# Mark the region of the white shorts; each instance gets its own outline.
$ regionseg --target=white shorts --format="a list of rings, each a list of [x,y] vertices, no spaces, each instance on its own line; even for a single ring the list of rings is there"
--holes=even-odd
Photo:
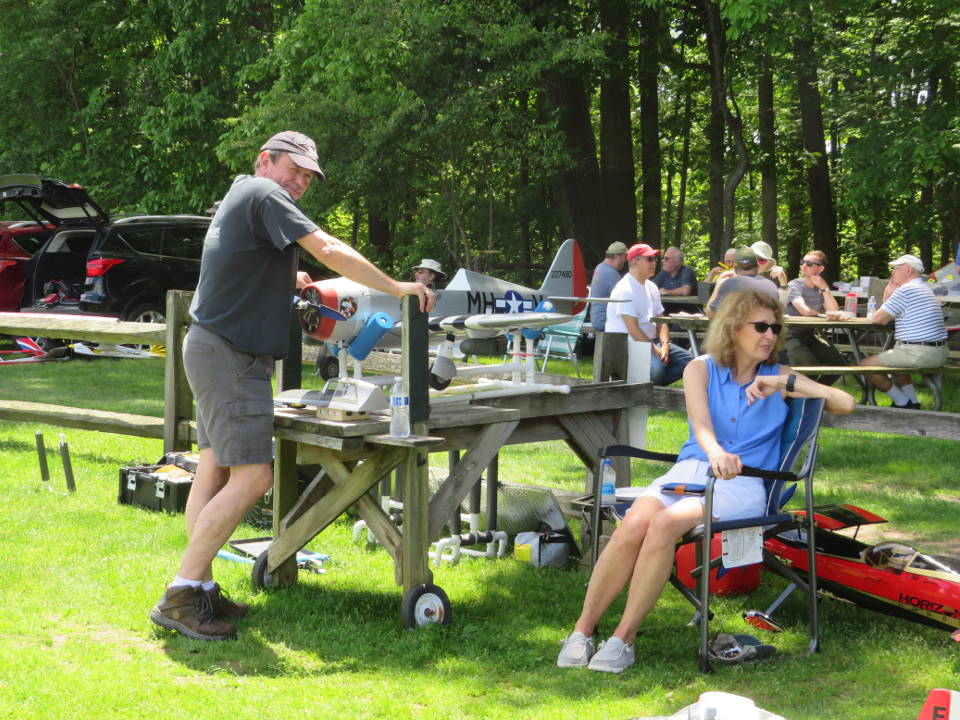
[[[730,480],[718,479],[715,484],[714,494],[713,517],[719,520],[730,520],[763,515],[767,500],[763,480],[755,477],[738,476]],[[660,493],[660,488],[665,483],[687,483],[706,484],[710,463],[694,458],[688,458],[677,463],[665,474],[646,487],[626,488],[617,488],[617,498],[629,499],[647,497],[654,497],[668,507],[682,500],[705,502],[705,498]]]

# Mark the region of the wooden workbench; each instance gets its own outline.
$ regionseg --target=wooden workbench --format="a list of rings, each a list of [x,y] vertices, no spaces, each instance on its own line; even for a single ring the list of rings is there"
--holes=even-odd
[[[395,580],[404,587],[404,622],[413,594],[432,582],[428,551],[471,488],[504,445],[563,439],[591,472],[598,469],[600,449],[617,443],[621,412],[631,406],[651,403],[653,387],[648,383],[617,383],[573,385],[569,394],[543,393],[491,399],[482,404],[457,404],[431,410],[429,420],[420,425],[420,435],[402,441],[389,437],[387,418],[340,422],[319,419],[307,410],[277,409],[275,427],[277,445],[274,496],[275,537],[254,573],[254,582],[263,585],[283,585],[296,581],[295,554],[352,505],[395,560]],[[397,528],[368,492],[382,478],[403,463],[403,525]],[[427,482],[427,454],[460,449],[460,459],[431,498]],[[320,465],[323,469],[301,495],[297,496],[297,465]],[[617,472],[629,475],[629,463],[622,463]]]

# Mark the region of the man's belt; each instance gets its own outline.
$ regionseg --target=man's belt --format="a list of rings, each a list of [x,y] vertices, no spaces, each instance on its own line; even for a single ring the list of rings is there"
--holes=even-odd
[[[946,344],[945,339],[940,341],[900,341],[900,344],[909,345],[915,345],[932,346],[937,347],[942,346]]]

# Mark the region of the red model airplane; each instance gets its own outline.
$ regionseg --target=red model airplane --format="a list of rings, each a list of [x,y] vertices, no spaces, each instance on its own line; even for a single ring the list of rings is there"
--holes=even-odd
[[[818,590],[825,595],[849,601],[861,607],[951,631],[953,639],[960,642],[960,560],[924,554],[905,544],[897,542],[882,542],[870,545],[836,531],[841,529],[883,522],[884,518],[852,505],[828,505],[815,508],[816,540],[816,569]],[[764,547],[804,577],[808,569],[806,533],[801,529],[782,533],[767,540]],[[748,623],[758,628],[779,631],[781,626],[771,617],[789,593],[785,593],[765,612],[747,611],[744,615]]]

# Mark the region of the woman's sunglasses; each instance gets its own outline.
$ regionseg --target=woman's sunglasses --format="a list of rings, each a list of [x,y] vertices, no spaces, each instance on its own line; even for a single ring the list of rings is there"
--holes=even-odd
[[[814,266],[822,266],[822,264],[817,262],[806,260],[802,260],[801,263],[802,265],[807,266],[813,267]]]
[[[773,332],[774,335],[779,335],[783,327],[783,325],[779,323],[775,323],[771,324],[763,321],[759,321],[755,322],[748,322],[747,325],[752,325],[759,334],[764,334],[769,330]]]

